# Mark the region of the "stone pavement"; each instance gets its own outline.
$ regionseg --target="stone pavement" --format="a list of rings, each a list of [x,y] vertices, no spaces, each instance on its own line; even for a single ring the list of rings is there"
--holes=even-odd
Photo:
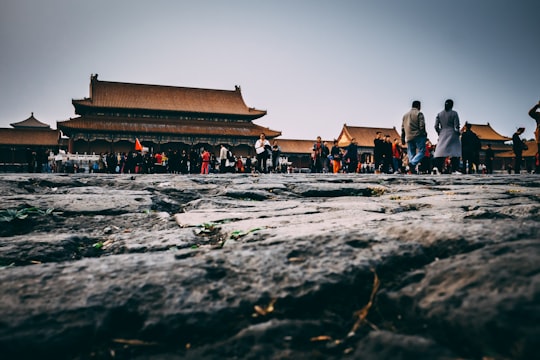
[[[54,357],[76,358],[263,359],[295,358],[324,359],[359,358],[368,359],[529,359],[537,354],[540,329],[540,244],[539,239],[540,177],[536,175],[338,175],[326,174],[210,175],[0,174],[0,350],[13,357],[29,357],[37,352]]]

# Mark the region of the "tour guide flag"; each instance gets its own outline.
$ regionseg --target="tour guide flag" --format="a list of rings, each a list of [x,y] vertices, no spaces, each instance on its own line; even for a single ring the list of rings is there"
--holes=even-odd
[[[135,150],[138,151],[142,151],[143,149],[143,148],[138,138],[136,138],[135,143]]]

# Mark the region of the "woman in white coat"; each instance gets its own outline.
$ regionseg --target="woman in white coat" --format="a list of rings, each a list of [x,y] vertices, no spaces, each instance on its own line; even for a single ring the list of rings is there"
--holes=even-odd
[[[441,173],[444,161],[447,157],[451,158],[452,173],[459,173],[460,158],[462,154],[460,138],[460,125],[458,113],[453,110],[453,100],[449,99],[445,101],[445,109],[436,116],[435,129],[439,136],[434,155],[437,168]]]

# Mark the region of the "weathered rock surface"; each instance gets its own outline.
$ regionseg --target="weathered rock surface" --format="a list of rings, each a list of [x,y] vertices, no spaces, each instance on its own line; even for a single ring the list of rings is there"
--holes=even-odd
[[[540,177],[534,175],[454,176],[406,176],[294,174],[185,176],[181,175],[90,175],[0,174],[0,227],[0,353],[11,358],[33,358],[37,353],[53,358],[290,359],[529,359],[538,356],[540,332]]]

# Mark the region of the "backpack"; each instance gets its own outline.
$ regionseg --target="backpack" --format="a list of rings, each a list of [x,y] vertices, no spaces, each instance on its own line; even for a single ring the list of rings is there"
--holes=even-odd
[[[227,152],[227,159],[230,161],[234,161],[234,159],[231,151],[229,149]]]

